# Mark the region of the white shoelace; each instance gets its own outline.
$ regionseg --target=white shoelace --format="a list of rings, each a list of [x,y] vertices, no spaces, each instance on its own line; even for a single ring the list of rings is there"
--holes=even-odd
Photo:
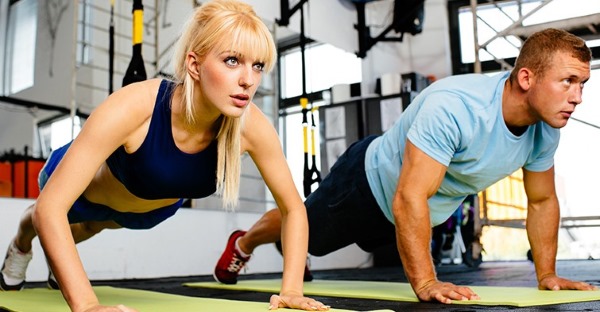
[[[244,266],[246,261],[238,257],[234,254],[233,258],[227,269],[229,272],[236,273],[240,271]]]
[[[19,249],[12,242],[8,252],[8,257],[5,259],[3,273],[5,280],[8,284],[17,284],[21,282],[25,279],[26,271],[29,263],[32,258],[32,252],[24,253],[18,250]]]

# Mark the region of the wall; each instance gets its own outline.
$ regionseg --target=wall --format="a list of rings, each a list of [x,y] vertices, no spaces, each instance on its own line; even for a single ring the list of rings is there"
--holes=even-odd
[[[0,104],[0,155],[13,149],[18,153],[22,154],[25,145],[32,146],[34,124],[32,116],[27,110],[22,107],[6,106]],[[4,111],[4,106],[11,111]]]

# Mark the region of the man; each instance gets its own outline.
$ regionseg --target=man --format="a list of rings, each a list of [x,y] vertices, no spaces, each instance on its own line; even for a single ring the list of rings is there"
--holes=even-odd
[[[475,194],[519,169],[523,169],[525,191],[528,198],[527,231],[535,266],[539,288],[552,290],[567,289],[591,290],[596,288],[586,283],[573,281],[556,276],[555,266],[559,220],[559,207],[555,189],[553,157],[559,141],[559,128],[564,127],[581,99],[583,86],[590,76],[591,52],[583,40],[562,30],[546,29],[530,36],[523,45],[513,71],[493,76],[473,74],[451,77],[435,82],[416,97],[394,126],[380,137],[368,137],[354,144],[341,156],[315,192],[305,200],[309,222],[309,254],[320,256],[354,243],[366,251],[396,240],[405,273],[419,300],[449,303],[453,300],[475,300],[479,298],[471,289],[437,280],[430,252],[431,227],[443,223],[469,194]],[[256,246],[279,240],[281,214],[276,210],[268,212],[247,232],[237,231],[230,238],[229,243],[215,270],[215,278],[225,283],[235,283],[238,272]]]

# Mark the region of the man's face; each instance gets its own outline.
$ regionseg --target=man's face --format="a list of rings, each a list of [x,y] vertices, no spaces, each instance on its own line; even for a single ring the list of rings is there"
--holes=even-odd
[[[564,127],[577,105],[581,103],[582,99],[582,92],[584,84],[590,77],[590,63],[582,62],[565,52],[555,52],[551,65],[542,76],[536,76],[530,90],[529,102],[533,113],[541,120],[547,123],[554,128],[560,128]]]

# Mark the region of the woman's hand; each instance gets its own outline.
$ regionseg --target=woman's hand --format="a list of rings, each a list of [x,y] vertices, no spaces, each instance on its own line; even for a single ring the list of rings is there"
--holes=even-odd
[[[269,310],[275,310],[279,308],[285,308],[300,309],[308,311],[325,311],[329,310],[330,306],[325,305],[322,303],[311,298],[300,296],[290,296],[276,295],[272,295],[270,299],[270,303]]]
[[[111,306],[104,306],[99,305],[92,307],[85,310],[84,312],[138,312],[137,310],[127,307],[123,305]]]

